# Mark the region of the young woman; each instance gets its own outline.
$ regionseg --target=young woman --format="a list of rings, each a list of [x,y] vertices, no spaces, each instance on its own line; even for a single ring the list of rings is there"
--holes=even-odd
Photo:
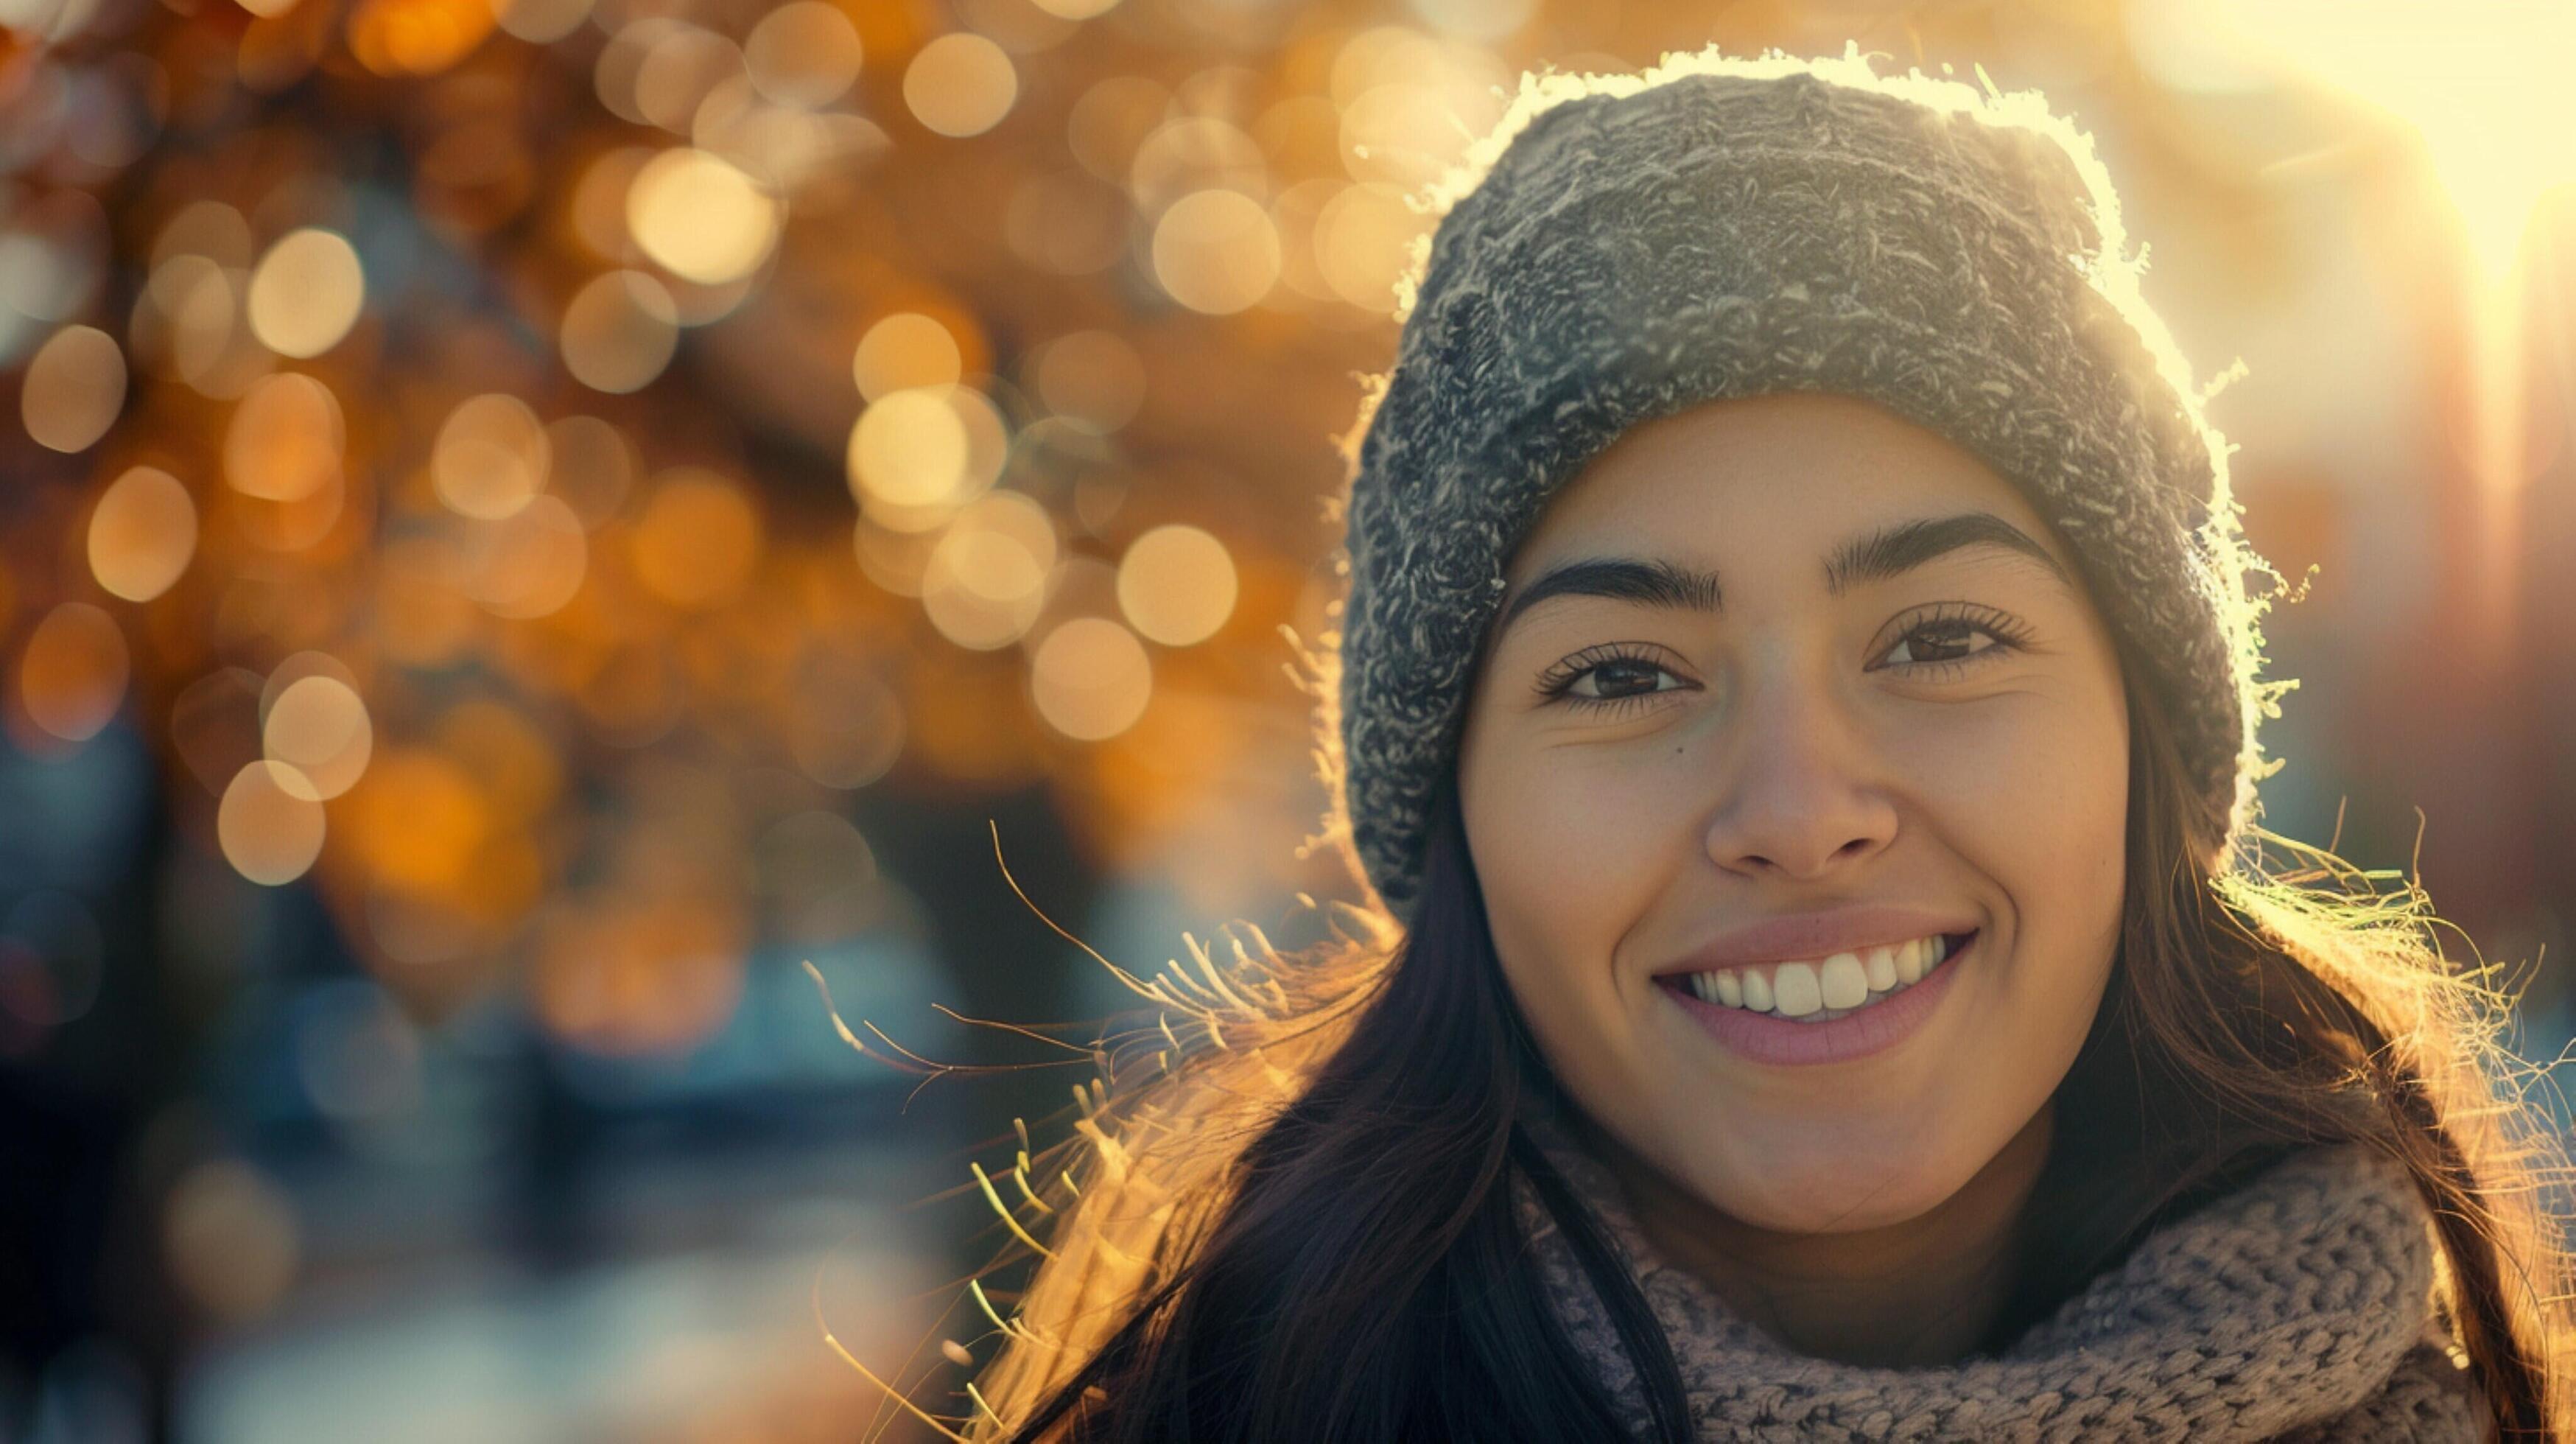
[[[970,1429],[985,1439],[2556,1439],[2571,1410],[2559,1236],[2536,1200],[2553,1153],[2501,1084],[2497,1000],[2439,958],[2419,892],[2384,896],[2320,851],[2291,872],[2255,846],[2256,722],[2290,684],[2259,682],[2262,562],[2242,544],[2220,439],[2167,334],[2140,299],[2115,200],[2087,140],[2037,101],[1839,63],[1696,56],[1632,78],[1536,78],[1439,204],[1392,372],[1355,433],[1345,626],[1318,673],[1326,770],[1376,906],[1341,910],[1334,940],[1284,957],[1261,941],[1140,986],[1163,1016],[1086,1092],[1073,1169],[1023,1160],[1012,1225],[1044,1253],[1025,1290],[1000,1293]]]

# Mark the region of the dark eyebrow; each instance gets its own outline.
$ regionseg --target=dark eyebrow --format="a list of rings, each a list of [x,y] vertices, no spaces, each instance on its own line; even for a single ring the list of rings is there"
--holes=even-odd
[[[1663,608],[1709,611],[1720,611],[1720,585],[1716,573],[1661,559],[1608,558],[1579,560],[1562,564],[1543,573],[1506,603],[1494,629],[1498,637],[1517,618],[1539,602],[1555,596],[1576,595],[1597,596]]]
[[[1992,546],[2036,560],[2061,585],[2080,594],[2081,588],[2043,544],[2002,518],[1987,512],[1975,511],[1899,523],[1847,540],[1826,563],[1828,592],[1838,597],[1855,584],[1890,579],[1952,551],[1975,546]]]
[[[1824,562],[1828,593],[1839,597],[1855,585],[1897,577],[1947,553],[1974,546],[1995,547],[2033,559],[2071,592],[2082,592],[2057,559],[2039,542],[2001,517],[1986,512],[1976,511],[1896,523],[1845,540]],[[1665,608],[1716,612],[1722,610],[1722,589],[1717,572],[1662,559],[1600,558],[1567,562],[1542,573],[1507,601],[1493,629],[1497,636],[1538,602],[1557,595],[1591,595]]]

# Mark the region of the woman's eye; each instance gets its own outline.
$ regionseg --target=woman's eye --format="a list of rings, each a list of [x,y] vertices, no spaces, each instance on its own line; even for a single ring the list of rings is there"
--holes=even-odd
[[[1589,666],[1569,680],[1564,692],[1589,700],[1609,700],[1673,689],[1656,686],[1658,679],[1671,679],[1679,686],[1679,681],[1669,670],[1651,662],[1634,659],[1614,659]]]
[[[2010,648],[2012,643],[1999,628],[1965,618],[1947,618],[1921,623],[1909,628],[1885,656],[1898,666],[1923,665],[1960,662]],[[1981,634],[1992,640],[1990,646],[1970,646],[1970,638]]]

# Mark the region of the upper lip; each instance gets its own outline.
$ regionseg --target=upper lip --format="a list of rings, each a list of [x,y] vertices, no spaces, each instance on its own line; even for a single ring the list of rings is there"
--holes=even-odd
[[[1774,917],[1725,934],[1656,970],[1656,975],[1711,971],[1754,964],[1821,959],[1843,952],[1856,952],[1936,934],[1960,934],[1974,931],[1977,923],[1957,915],[1904,907],[1870,906]]]

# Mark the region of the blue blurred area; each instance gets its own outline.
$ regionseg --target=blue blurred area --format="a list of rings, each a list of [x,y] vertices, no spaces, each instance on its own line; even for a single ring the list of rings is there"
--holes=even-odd
[[[760,942],[722,1026],[683,1052],[611,1057],[556,1041],[509,986],[483,992],[446,1018],[418,1020],[343,950],[306,883],[271,890],[242,880],[168,832],[136,736],[121,724],[58,759],[0,747],[0,920],[0,1320],[7,1328],[0,1415],[30,1441],[302,1441],[703,1437],[739,1416],[774,1438],[797,1407],[818,1421],[864,1417],[877,1401],[827,1354],[822,1328],[873,1357],[902,1357],[928,1338],[954,1276],[977,1261],[955,1217],[921,1206],[965,1176],[958,1145],[1064,1094],[1060,1071],[930,1081],[849,1047],[815,978],[852,1029],[871,1019],[904,1048],[945,1063],[1027,1061],[1026,1043],[953,1022],[933,1007],[983,995],[1013,1017],[1099,1017],[1118,1005],[1103,970],[1033,946],[1039,924],[1021,905],[959,913],[938,929],[899,909],[869,929],[819,943]],[[953,896],[1003,885],[975,862],[989,813],[909,814],[888,863]],[[1020,883],[1058,893],[1086,888],[1038,807],[997,808],[1032,845],[1012,850]],[[1134,941],[1178,936],[1170,897],[1138,891],[1106,923]],[[965,957],[1025,959],[979,990]]]

